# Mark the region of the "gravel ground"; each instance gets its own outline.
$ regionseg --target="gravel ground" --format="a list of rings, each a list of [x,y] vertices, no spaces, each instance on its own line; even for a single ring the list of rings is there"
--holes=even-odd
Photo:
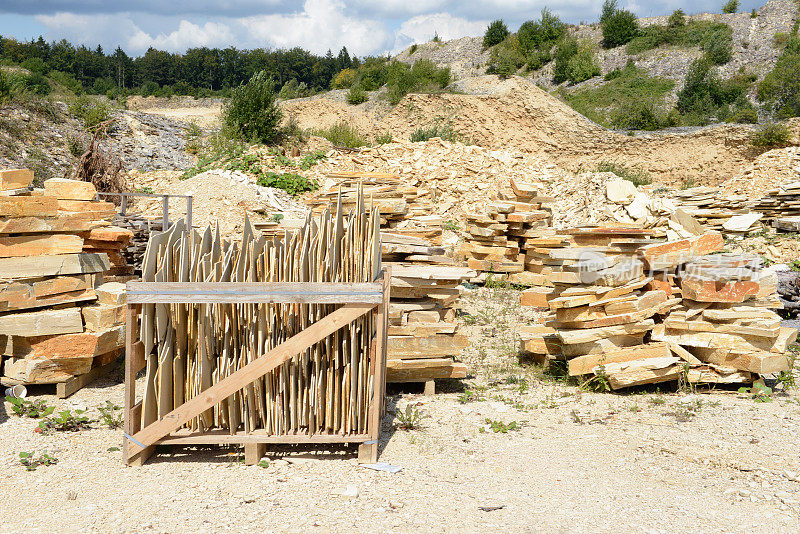
[[[118,450],[122,434],[97,423],[78,433],[35,434],[36,421],[11,415],[8,402],[0,412],[0,487],[15,497],[0,509],[0,532],[228,532],[254,529],[270,532],[453,532],[496,531],[525,532],[797,532],[800,527],[800,460],[797,416],[800,406],[794,395],[775,394],[771,402],[758,403],[731,390],[675,393],[673,388],[638,390],[622,395],[587,392],[546,376],[538,369],[516,364],[515,327],[535,314],[516,305],[518,292],[480,289],[469,293],[462,301],[463,321],[473,343],[463,356],[475,372],[469,380],[439,383],[442,393],[426,398],[409,385],[400,390],[391,387],[380,460],[403,468],[395,475],[359,467],[352,450],[300,451],[289,448],[268,450],[269,467],[244,466],[240,449],[164,449],[140,469],[123,467]],[[120,371],[61,402],[37,388],[33,395],[61,409],[89,408],[93,418],[99,418],[95,407],[109,399],[121,404]],[[59,463],[29,472],[18,462],[19,451],[46,451],[56,455]],[[410,403],[425,416],[419,430],[396,429],[394,412]],[[490,423],[518,424],[519,429],[494,433]]]

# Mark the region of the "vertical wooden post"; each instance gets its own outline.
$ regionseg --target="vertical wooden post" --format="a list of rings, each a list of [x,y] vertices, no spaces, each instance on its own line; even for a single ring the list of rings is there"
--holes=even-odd
[[[137,334],[137,321],[139,305],[132,305],[128,304],[126,307],[126,329],[125,333],[126,337],[125,358],[124,381],[124,432],[131,436],[134,433],[133,428],[133,418],[132,411],[135,400],[135,373],[133,370],[133,347]],[[129,459],[128,448],[128,439],[124,437],[122,449],[124,462],[128,463]]]
[[[142,348],[142,344],[137,342],[139,334],[138,319],[141,309],[141,304],[128,304],[126,308],[126,332],[124,409],[124,432],[131,436],[139,431],[141,422],[141,409],[137,410],[135,384],[136,376],[139,370],[136,366],[137,361],[141,361],[141,357],[137,358],[134,352]],[[142,465],[151,456],[156,448],[151,446],[132,456],[129,452],[129,439],[124,436],[122,449],[124,462],[128,465]]]
[[[374,353],[376,360],[374,369],[373,388],[373,393],[369,409],[368,433],[371,439],[358,447],[358,463],[373,463],[377,462],[385,395],[385,377],[387,342],[388,320],[390,289],[390,271],[386,267],[383,272],[382,303],[377,307],[376,320],[376,348]]]
[[[247,443],[244,445],[245,465],[256,465],[265,454],[266,452],[266,443]]]

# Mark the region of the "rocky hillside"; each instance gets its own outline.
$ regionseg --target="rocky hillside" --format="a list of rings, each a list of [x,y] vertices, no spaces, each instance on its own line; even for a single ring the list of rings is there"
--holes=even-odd
[[[794,22],[800,14],[796,0],[770,0],[757,11],[757,17],[752,17],[750,13],[723,14],[699,14],[686,17],[687,21],[703,21],[727,24],[732,29],[733,55],[731,60],[717,69],[722,78],[729,78],[742,69],[761,77],[772,68],[781,51],[780,45],[775,42],[775,34],[791,32]],[[673,94],[681,88],[691,62],[703,55],[699,47],[662,46],[639,54],[629,54],[624,46],[607,50],[601,47],[602,35],[599,24],[570,26],[569,33],[579,39],[589,40],[595,45],[602,75],[623,67],[630,61],[651,75],[675,81]],[[395,58],[410,64],[420,59],[429,59],[441,66],[448,65],[457,79],[472,77],[485,73],[490,59],[490,53],[482,48],[482,36],[463,38],[446,42],[430,42],[406,49]],[[539,70],[531,73],[519,72],[541,87],[551,91],[558,87],[553,81],[553,63],[551,62]],[[561,87],[568,91],[576,91],[588,86],[597,86],[605,83],[602,77],[597,77],[569,88],[565,83]],[[640,27],[667,24],[668,16],[639,19]]]

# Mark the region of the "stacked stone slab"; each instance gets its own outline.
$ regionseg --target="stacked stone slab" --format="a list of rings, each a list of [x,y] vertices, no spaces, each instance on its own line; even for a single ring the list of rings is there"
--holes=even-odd
[[[660,320],[681,299],[669,297],[665,292],[650,287],[651,278],[645,274],[644,263],[623,246],[612,246],[617,238],[601,231],[591,240],[589,231],[572,230],[572,236],[582,242],[582,246],[561,249],[555,256],[563,261],[559,271],[548,275],[553,283],[555,293],[547,301],[550,312],[544,319],[544,324],[525,328],[522,332],[522,351],[534,355],[534,359],[542,363],[555,359],[566,361],[570,375],[592,374],[597,366],[646,358],[656,358],[674,361],[665,344],[652,344],[647,341],[649,334]],[[626,368],[607,375],[611,388],[651,382],[652,378],[630,373]]]
[[[151,233],[162,231],[163,223],[161,219],[154,220],[148,219],[138,214],[125,214],[127,215],[116,214],[113,220],[113,225],[117,227],[125,229],[131,232],[131,237],[120,252],[124,258],[125,273],[140,277],[142,264],[148,241]]]
[[[767,191],[765,196],[754,203],[752,209],[758,212],[763,213],[766,218],[773,219],[780,217],[789,217],[800,216],[800,181],[795,181]]]
[[[781,327],[781,317],[769,308],[778,308],[782,305],[777,297],[777,275],[772,270],[762,268],[760,257],[752,255],[719,254],[698,259],[685,264],[676,276],[682,292],[682,305],[674,309],[654,333],[653,338],[662,341],[686,351],[685,358],[691,365],[693,373],[701,373],[714,382],[752,382],[756,375],[789,370],[789,361],[785,354],[789,346],[797,337],[797,329]]]
[[[569,232],[576,243],[554,255],[564,260],[561,272],[550,274],[554,293],[536,304],[546,303],[550,310],[543,323],[523,328],[521,349],[542,363],[558,359],[565,360],[570,376],[582,376],[588,380],[605,380],[611,389],[683,379],[693,383],[750,383],[759,375],[788,370],[787,348],[796,338],[797,330],[780,327],[780,318],[772,309],[782,306],[777,295],[777,274],[770,269],[764,269],[758,256],[722,254],[723,240],[720,234],[712,232],[675,241],[646,243],[630,238],[628,248],[606,236],[594,236],[598,229],[577,229]],[[622,254],[610,254],[614,249],[625,249]]]
[[[441,378],[465,378],[467,371],[466,365],[454,360],[468,344],[466,336],[460,333],[456,323],[454,305],[460,294],[458,285],[477,274],[470,269],[455,265],[453,260],[444,255],[445,250],[418,237],[392,233],[381,233],[383,264],[391,268],[391,286],[387,372],[387,382],[431,382]]]
[[[364,199],[379,209],[381,216],[381,227],[387,229],[418,229],[417,236],[432,239],[431,232],[441,234],[442,219],[433,215],[434,190],[405,182],[399,175],[388,173],[363,172],[365,173],[329,173],[320,189],[305,200],[314,213],[319,213],[334,206],[340,193],[343,205],[347,209],[355,208],[359,198],[359,188],[363,189]]]
[[[466,239],[459,249],[459,253],[466,258],[468,266],[478,272],[485,279],[487,274],[499,275],[504,279],[517,283],[525,283],[528,264],[527,252],[536,247],[538,238],[554,234],[548,227],[552,219],[552,212],[542,205],[553,200],[548,197],[540,197],[536,189],[530,184],[512,180],[511,184],[514,195],[507,199],[501,192],[501,200],[489,203],[486,208],[486,213],[466,213]]]
[[[0,171],[0,354],[2,358],[2,381],[6,383],[56,383],[83,374],[116,358],[124,344],[121,300],[125,298],[121,287],[102,283],[110,265],[107,253],[96,251],[96,244],[123,235],[126,231],[109,226],[115,210],[112,204],[95,201],[96,191],[90,182],[55,179],[45,181],[43,189],[31,189],[33,173],[24,169]]]

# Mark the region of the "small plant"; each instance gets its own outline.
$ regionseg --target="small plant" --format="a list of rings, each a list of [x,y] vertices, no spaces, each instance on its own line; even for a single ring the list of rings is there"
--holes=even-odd
[[[361,104],[368,101],[368,95],[360,85],[356,84],[351,87],[348,93],[347,98],[348,103],[352,105],[356,105]]]
[[[273,172],[266,172],[261,174],[257,180],[258,185],[264,187],[271,187],[281,189],[294,196],[307,191],[312,191],[318,189],[319,185],[316,181],[295,173],[288,173],[280,174]]]
[[[758,16],[757,10],[754,8],[753,8],[750,15],[750,18],[753,19],[757,18]]]
[[[481,392],[475,390],[469,389],[460,394],[457,399],[460,404],[466,404],[472,402],[482,401],[486,399]]]
[[[580,388],[585,391],[604,392],[610,392],[612,388],[607,374],[603,365],[599,365],[594,371],[596,375],[592,377],[580,384]]]
[[[485,422],[494,433],[507,433],[510,431],[517,431],[521,428],[516,421],[512,421],[509,423],[505,423],[501,421],[486,418]]]
[[[409,139],[413,142],[423,142],[435,137],[441,138],[443,140],[451,142],[456,142],[459,140],[458,136],[454,131],[451,123],[447,122],[437,121],[435,123],[427,127],[421,127],[414,131]]]
[[[456,221],[452,219],[448,219],[443,225],[442,229],[454,232],[458,232],[460,229],[459,225],[458,225],[457,221]]]
[[[397,427],[403,430],[412,430],[419,429],[423,420],[429,416],[412,404],[407,404],[405,410],[406,411],[398,411],[396,416],[399,423]]]
[[[358,131],[355,127],[345,122],[339,122],[325,129],[314,130],[313,134],[327,139],[336,146],[341,146],[349,148],[357,148],[367,145],[367,141]]]
[[[315,165],[326,158],[325,151],[321,150],[318,150],[309,154],[308,154],[302,158],[298,166],[303,170],[308,170]]]
[[[738,388],[738,393],[747,394],[756,402],[771,402],[773,390],[769,387],[760,382],[756,382],[751,388],[743,387]]]
[[[83,144],[80,138],[71,136],[68,136],[67,143],[70,153],[74,157],[79,158],[83,154],[84,150]]]
[[[637,186],[652,184],[652,179],[648,172],[640,168],[631,168],[616,162],[605,161],[599,163],[596,169],[599,172],[611,172],[623,179],[630,181]]]
[[[392,142],[393,138],[392,133],[387,131],[383,133],[375,135],[375,143],[378,145],[388,144]]]
[[[285,218],[283,217],[285,217],[283,213],[276,213],[272,215],[271,220],[271,221],[277,223],[281,223],[279,222]]]
[[[415,44],[412,44],[409,50],[409,55],[413,55],[416,51],[418,48],[418,44],[414,43]]]
[[[75,410],[74,413],[69,410],[64,410],[46,418],[40,422],[36,431],[43,434],[49,433],[53,431],[69,431],[73,432],[89,428],[91,421],[88,417],[84,416],[85,410]]]
[[[196,123],[190,123],[186,130],[186,142],[185,147],[186,151],[192,154],[196,154],[200,152],[203,147],[203,132]]]
[[[147,194],[155,194],[155,191],[149,186],[142,186],[144,187],[140,187],[135,190],[136,193]]]
[[[88,130],[97,125],[108,120],[111,116],[111,110],[109,106],[102,101],[94,99],[84,95],[80,97],[69,106],[69,113],[74,116],[84,121],[84,127]]]
[[[648,399],[649,404],[655,406],[663,405],[667,402],[666,401],[663,397],[659,395],[659,396],[652,397]]]
[[[268,460],[260,460],[258,464],[257,465],[262,468],[268,468],[270,464]]]
[[[702,409],[702,400],[698,400],[687,402],[680,402],[675,406],[676,408],[674,415],[679,422],[687,422],[697,415]]]
[[[33,418],[40,418],[48,416],[54,411],[54,407],[47,407],[45,400],[35,400],[31,401],[26,399],[7,396],[4,399],[11,404],[11,408],[14,413],[19,416]]]
[[[28,471],[35,471],[40,466],[45,465],[52,465],[58,462],[57,458],[47,453],[41,453],[37,455],[31,452],[19,452],[20,463],[25,466]]]
[[[108,400],[106,400],[105,406],[97,406],[101,416],[101,421],[107,426],[112,429],[116,429],[121,427],[123,423],[123,417],[121,412],[117,413],[122,408]]]
[[[681,190],[685,190],[690,189],[696,187],[697,183],[696,184],[696,179],[692,177],[688,177],[683,180],[683,181],[681,185]]]

